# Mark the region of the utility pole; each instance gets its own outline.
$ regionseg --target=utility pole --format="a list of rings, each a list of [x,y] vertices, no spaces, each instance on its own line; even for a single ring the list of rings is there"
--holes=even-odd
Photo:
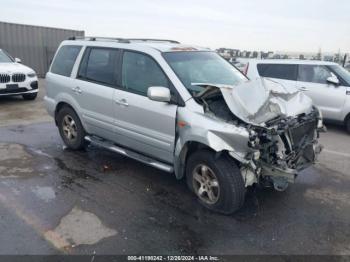
[[[344,55],[343,63],[343,67],[345,67],[345,64],[347,60],[347,54]]]

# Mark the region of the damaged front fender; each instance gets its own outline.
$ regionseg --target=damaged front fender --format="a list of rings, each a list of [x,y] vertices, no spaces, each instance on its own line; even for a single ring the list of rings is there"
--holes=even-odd
[[[245,159],[247,152],[253,151],[248,147],[249,133],[245,127],[241,127],[228,123],[223,123],[222,120],[210,117],[203,112],[197,112],[189,111],[184,107],[178,109],[178,122],[186,123],[180,127],[177,127],[177,132],[178,136],[175,147],[175,174],[178,179],[182,178],[184,174],[184,169],[186,157],[190,144],[195,143],[210,148],[216,152],[221,152],[225,151],[230,153],[231,157],[235,158],[238,162],[249,162]]]

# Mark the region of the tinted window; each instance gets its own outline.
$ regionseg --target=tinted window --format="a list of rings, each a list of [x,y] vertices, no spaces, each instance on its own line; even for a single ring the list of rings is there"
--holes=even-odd
[[[81,49],[81,46],[62,46],[58,52],[53,63],[51,68],[51,72],[57,74],[70,77],[71,73],[71,72],[77,57]]]
[[[79,69],[78,78],[84,79],[105,84],[110,85],[115,85],[117,80],[117,71],[118,51],[117,49],[97,48],[88,48],[84,55],[81,65]]]
[[[307,82],[319,83],[323,84],[327,84],[327,78],[331,76],[332,76],[332,74],[328,68],[324,66],[316,65],[299,65],[298,81]]]
[[[284,64],[258,64],[257,66],[259,74],[261,77],[265,77],[281,79],[290,80],[296,80],[297,76],[297,67],[296,65]]]
[[[167,78],[161,69],[158,65],[153,59],[146,55],[139,53],[126,51],[123,56],[122,75],[122,86],[127,89],[134,92],[144,95],[146,95],[149,87],[154,86],[158,86],[169,87],[169,83]]]

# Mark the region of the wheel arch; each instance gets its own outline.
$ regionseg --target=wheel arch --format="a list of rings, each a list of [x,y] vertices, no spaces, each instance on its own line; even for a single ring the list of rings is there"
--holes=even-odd
[[[56,126],[58,125],[57,120],[57,115],[60,110],[64,107],[68,107],[72,109],[77,115],[79,117],[80,121],[86,131],[87,129],[87,128],[83,120],[79,110],[79,107],[73,103],[71,103],[65,100],[60,100],[62,101],[58,102],[55,108],[54,114],[54,118]]]
[[[186,163],[189,156],[193,153],[199,150],[207,150],[217,154],[217,157],[221,157],[219,156],[223,154],[228,154],[228,150],[224,149],[218,150],[218,151],[214,149],[207,144],[200,141],[193,140],[189,140],[191,141],[188,141],[184,144],[176,155],[174,163],[174,167],[175,175],[177,179],[182,179],[185,175]],[[232,157],[233,162],[234,161],[238,164],[240,164],[240,162]],[[178,149],[180,148],[179,141],[176,147]]]
[[[54,114],[54,118],[55,120],[56,126],[58,125],[57,120],[57,116],[59,111],[64,107],[68,107],[75,111],[76,114],[78,112],[68,103],[64,101],[60,101],[62,102],[59,102],[56,106]]]
[[[350,118],[350,112],[346,114],[344,118],[344,124],[346,124],[346,123]]]

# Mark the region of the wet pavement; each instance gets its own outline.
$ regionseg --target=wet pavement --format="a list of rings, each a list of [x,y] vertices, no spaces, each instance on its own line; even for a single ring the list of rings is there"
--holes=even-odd
[[[341,128],[333,127],[321,138],[326,147],[320,159],[320,163],[301,173],[295,184],[290,186],[285,193],[266,189],[249,190],[244,207],[232,216],[219,215],[203,209],[187,189],[184,181],[179,181],[173,176],[111,152],[90,146],[86,151],[75,152],[65,149],[54,124],[44,113],[41,95],[33,107],[39,112],[37,117],[13,119],[13,114],[6,114],[8,107],[17,115],[28,106],[28,101],[24,102],[19,99],[0,99],[0,217],[0,254],[178,254],[350,254],[350,137]]]

